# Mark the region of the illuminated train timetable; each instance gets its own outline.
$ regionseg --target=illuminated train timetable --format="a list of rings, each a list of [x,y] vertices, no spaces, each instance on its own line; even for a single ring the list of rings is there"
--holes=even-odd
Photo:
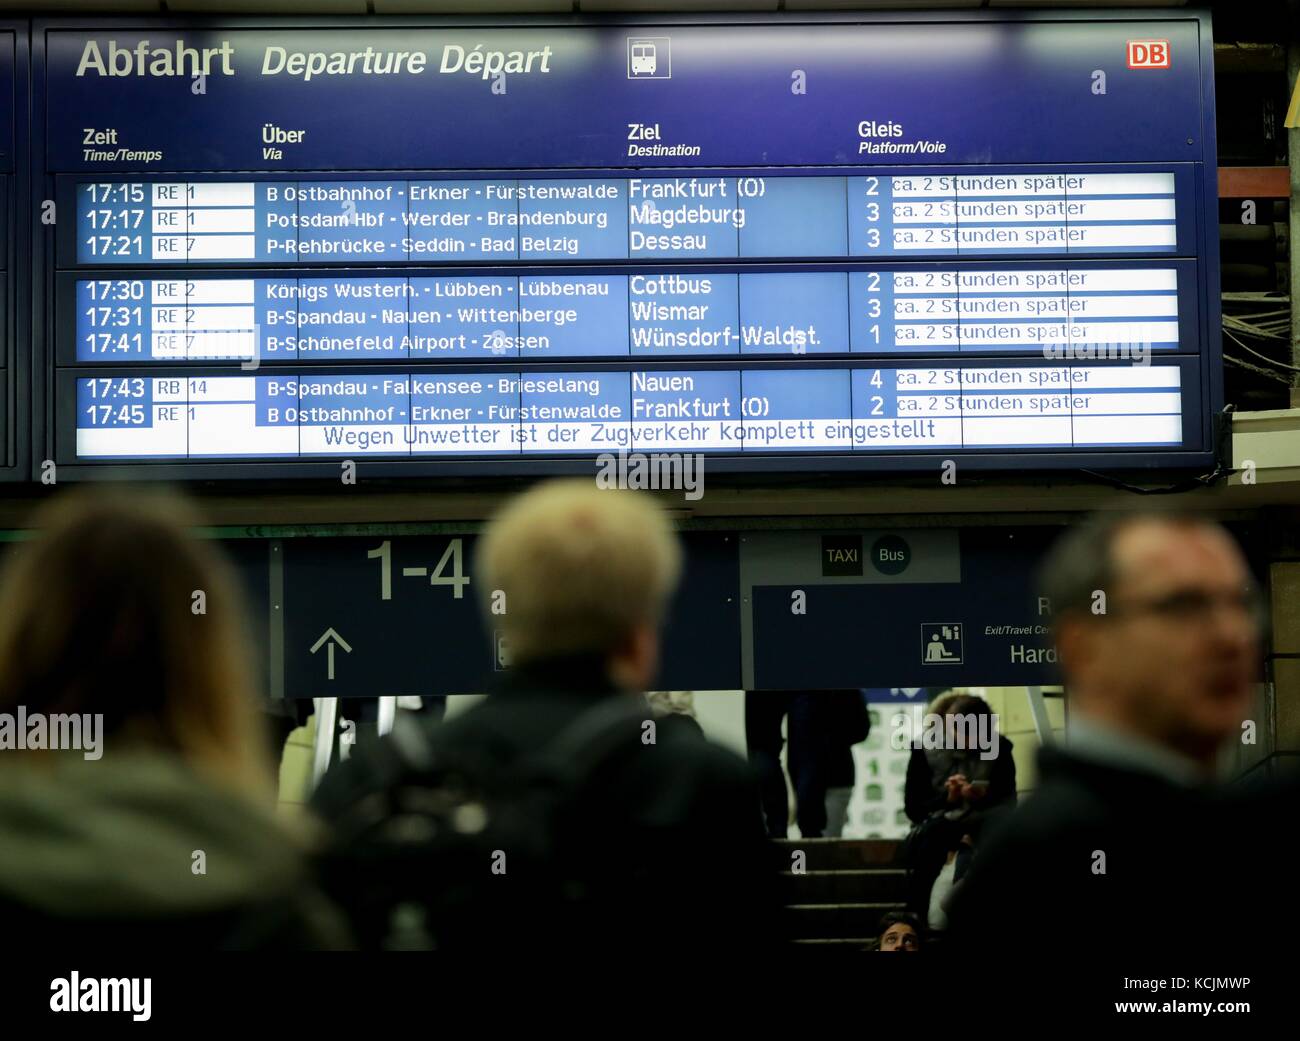
[[[541,260],[570,259],[613,260],[950,255],[1174,253],[1178,246],[1176,175],[1170,172],[815,176],[766,176],[455,181],[115,182],[80,184],[77,191],[77,262],[87,264],[266,262],[273,263]]]
[[[1186,263],[1123,266],[816,271],[498,276],[335,276],[300,278],[111,278],[75,281],[75,361],[85,363],[247,360],[278,361],[462,360],[481,358],[792,356],[844,353],[1013,352],[1097,357],[1116,345],[1148,351],[1196,349],[1194,270]]]
[[[1210,36],[1201,16],[1118,15],[1097,20],[986,12],[942,20],[866,14],[574,24],[542,19],[510,27],[416,19],[336,25],[214,24],[202,39],[178,26],[54,28],[45,33],[40,117],[49,131],[36,173],[60,220],[40,241],[47,457],[78,471],[178,479],[334,478],[338,460],[364,459],[376,477],[584,473],[603,451],[703,451],[715,473],[928,470],[953,457],[982,469],[1203,467],[1213,461],[1213,419],[1222,401]],[[198,55],[215,53],[206,92],[172,103],[185,82],[138,72],[141,55]],[[1166,41],[1168,68],[1129,68],[1128,40]],[[488,59],[509,54],[546,56],[529,64]],[[1096,70],[1106,72],[1107,94],[1093,94]]]
[[[78,456],[90,458],[267,458],[495,454],[541,455],[643,449],[674,451],[863,451],[1044,446],[1178,445],[1182,438],[1182,370],[1176,365],[1144,367],[1051,367],[771,369],[734,371],[478,372],[441,375],[394,375],[94,377],[76,381]]]

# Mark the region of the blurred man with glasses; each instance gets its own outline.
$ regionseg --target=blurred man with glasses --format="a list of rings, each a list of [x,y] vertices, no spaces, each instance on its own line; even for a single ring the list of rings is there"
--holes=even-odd
[[[1119,513],[1091,519],[1062,536],[1044,563],[1039,586],[1051,605],[1055,640],[1067,694],[1067,741],[1040,750],[1040,784],[983,852],[953,900],[950,923],[961,943],[984,947],[998,935],[1015,935],[1020,948],[1078,955],[1113,953],[1117,928],[1126,931],[1126,949],[1194,951],[1210,941],[1203,918],[1206,899],[1214,892],[1229,900],[1250,837],[1237,834],[1245,817],[1214,784],[1221,749],[1241,737],[1259,667],[1261,620],[1260,601],[1242,553],[1226,530],[1207,519],[1160,513]]]

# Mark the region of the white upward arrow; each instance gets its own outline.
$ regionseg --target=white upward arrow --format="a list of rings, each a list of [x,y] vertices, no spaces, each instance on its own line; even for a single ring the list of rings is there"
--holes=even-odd
[[[346,652],[351,653],[352,647],[330,626],[318,639],[311,648],[311,653],[315,654],[324,644],[327,648],[327,678],[332,681],[334,677],[334,653],[336,644]]]

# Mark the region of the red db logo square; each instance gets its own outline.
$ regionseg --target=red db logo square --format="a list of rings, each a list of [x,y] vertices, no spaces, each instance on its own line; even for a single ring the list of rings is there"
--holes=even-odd
[[[1127,44],[1127,63],[1129,68],[1170,68],[1170,46],[1168,40],[1129,40]]]

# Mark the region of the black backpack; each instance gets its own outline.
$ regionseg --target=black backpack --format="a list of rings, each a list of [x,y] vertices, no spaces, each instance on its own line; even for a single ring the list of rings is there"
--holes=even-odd
[[[593,910],[587,905],[592,868],[576,854],[572,816],[579,795],[617,755],[641,748],[647,707],[624,698],[610,698],[586,709],[547,743],[504,766],[479,746],[455,747],[411,715],[400,712],[388,737],[357,748],[348,763],[325,779],[315,804],[332,828],[332,838],[319,866],[323,886],[348,915],[358,943],[364,949],[489,949],[506,942],[512,947],[552,944],[558,930],[573,932]]]

